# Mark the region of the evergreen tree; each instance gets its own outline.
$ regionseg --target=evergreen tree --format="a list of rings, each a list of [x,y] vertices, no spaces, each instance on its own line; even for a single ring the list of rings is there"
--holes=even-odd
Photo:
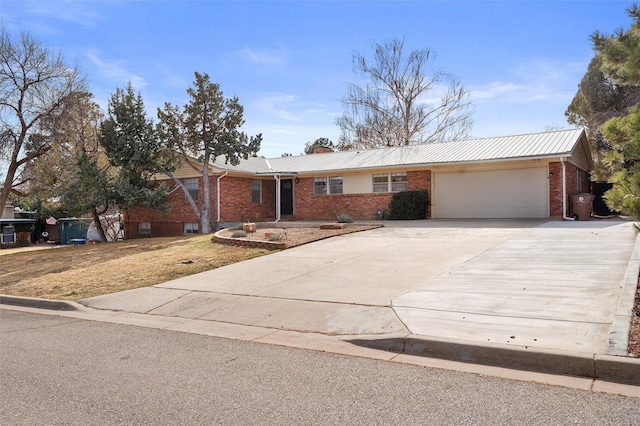
[[[606,154],[612,150],[611,144],[603,136],[600,128],[607,120],[624,115],[631,106],[640,102],[640,87],[619,85],[602,71],[602,59],[600,55],[596,55],[591,61],[587,71],[579,84],[577,92],[565,113],[568,123],[587,128],[589,141],[594,163],[594,176],[597,181],[607,181],[612,172],[605,159]]]
[[[327,138],[319,138],[312,142],[308,142],[305,144],[304,153],[305,155],[313,154],[316,149],[328,149],[335,150],[335,146],[333,142]]]
[[[97,188],[104,190],[104,196],[96,196],[95,200],[104,212],[112,204],[124,207],[144,206],[150,208],[157,208],[167,200],[167,185],[151,183],[151,177],[166,170],[171,170],[173,157],[171,152],[164,148],[160,142],[153,122],[147,118],[141,94],[135,94],[130,83],[125,90],[118,88],[109,101],[107,118],[101,123],[100,146],[104,149],[110,168],[110,173],[100,174],[97,162],[88,162],[81,167],[80,179],[95,180]],[[86,158],[79,157],[79,161],[86,161]]]
[[[640,106],[634,106],[628,110],[626,115],[610,119],[602,127],[603,134],[613,147],[607,158],[615,172],[610,179],[614,186],[605,196],[609,207],[640,220]],[[602,58],[602,70],[607,76],[620,85],[636,88],[640,87],[640,10],[636,3],[626,11],[635,22],[627,31],[619,30],[613,36],[606,36],[598,32],[593,33],[592,39],[596,50]]]
[[[638,220],[640,219],[640,105],[633,106],[627,115],[610,119],[602,127],[603,134],[607,140],[611,141],[613,148],[607,155],[606,159],[611,166],[613,173],[609,181],[614,184],[612,189],[606,192],[605,196],[608,206],[612,209],[631,215]]]
[[[163,109],[158,111],[159,124],[158,129],[165,146],[182,154],[182,159],[203,177],[203,204],[198,207],[183,182],[173,176],[170,169],[164,171],[183,191],[187,199],[199,218],[202,233],[210,233],[212,229],[210,208],[211,204],[209,173],[208,165],[219,157],[224,157],[226,163],[237,165],[241,160],[256,154],[259,149],[262,138],[261,134],[250,137],[239,130],[244,123],[243,108],[240,104],[237,97],[225,98],[218,84],[212,83],[208,75],[196,72],[193,86],[187,90],[189,101],[182,109],[167,103]],[[191,159],[197,159],[197,163]]]

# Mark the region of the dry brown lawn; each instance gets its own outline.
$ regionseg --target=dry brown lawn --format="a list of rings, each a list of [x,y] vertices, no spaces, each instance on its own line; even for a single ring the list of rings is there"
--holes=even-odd
[[[0,293],[9,295],[66,300],[76,300],[155,284],[223,266],[269,253],[267,249],[237,247],[212,243],[210,235],[142,239],[119,242],[70,246],[61,246],[39,250],[0,250]]]
[[[0,294],[72,301],[142,287],[149,286],[271,253],[270,249],[242,247],[213,243],[211,235],[139,239],[108,243],[50,247],[36,246],[28,248],[0,250]],[[351,225],[347,229],[331,230],[320,230],[316,228],[288,228],[286,242],[289,247],[333,236],[378,227]]]

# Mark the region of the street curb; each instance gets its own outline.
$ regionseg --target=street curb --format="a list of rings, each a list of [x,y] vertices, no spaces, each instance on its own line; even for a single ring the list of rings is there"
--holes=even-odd
[[[640,359],[623,356],[569,352],[514,346],[508,346],[493,343],[473,342],[451,339],[434,339],[427,336],[410,334],[406,336],[397,336],[382,337],[378,335],[368,335],[338,339],[350,344],[385,351],[393,354],[426,357],[467,363],[540,373],[581,377],[628,385],[640,386]],[[101,321],[105,318],[93,318],[92,312],[97,311],[74,302],[0,295],[0,304],[54,311],[74,311],[83,318],[89,320]],[[148,326],[148,325],[130,323],[130,317],[126,324]],[[234,339],[227,333],[224,337]],[[346,356],[352,352],[345,351]]]
[[[620,286],[620,291],[612,324],[609,335],[609,346],[607,351],[607,355],[627,356],[633,309],[635,301],[635,296],[640,274],[640,234],[636,239],[635,245],[627,265],[626,271],[623,281]]]
[[[376,339],[349,339],[349,343],[401,354],[437,358],[453,361],[544,373],[584,377],[625,384],[640,385],[640,359],[620,356],[591,354],[520,347],[506,347],[502,345],[478,342],[471,343],[464,341],[438,339],[432,339],[426,336],[410,335],[404,338]]]
[[[53,300],[38,298],[20,297],[0,294],[0,304],[43,309],[63,311],[74,311],[83,309],[82,305],[74,302]]]
[[[623,357],[608,355],[595,355],[594,359],[595,361],[597,378],[607,381],[629,384],[640,386],[640,358]]]

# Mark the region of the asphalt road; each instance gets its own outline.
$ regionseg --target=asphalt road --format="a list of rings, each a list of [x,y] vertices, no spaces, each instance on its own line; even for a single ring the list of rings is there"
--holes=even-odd
[[[636,399],[469,374],[183,333],[89,321],[0,309],[0,424],[7,425],[262,424],[427,424],[556,425],[571,424],[594,425],[640,425],[640,402]]]

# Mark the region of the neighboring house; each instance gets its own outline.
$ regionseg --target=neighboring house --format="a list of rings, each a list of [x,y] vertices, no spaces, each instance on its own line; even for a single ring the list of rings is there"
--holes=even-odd
[[[0,220],[0,248],[4,247],[27,246],[31,244],[34,239],[34,233],[33,229],[35,229],[36,219],[30,218],[30,214],[21,212],[16,210],[13,205],[7,204],[3,210]]]
[[[593,166],[585,132],[579,129],[503,137],[478,139],[348,152],[338,152],[267,159],[252,157],[236,166],[226,165],[223,157],[210,165],[211,207],[213,226],[222,222],[248,222],[292,220],[331,221],[344,212],[356,220],[379,219],[387,208],[394,192],[408,190],[427,190],[430,197],[429,217],[434,218],[548,218],[561,219],[570,215],[567,195],[589,191],[590,170]],[[188,234],[199,232],[198,218],[180,189],[170,195],[170,208],[165,211],[153,211],[137,208],[125,213],[126,238]],[[202,203],[202,177],[186,165],[175,172],[195,197],[197,203]],[[157,180],[169,179],[158,175]]]

